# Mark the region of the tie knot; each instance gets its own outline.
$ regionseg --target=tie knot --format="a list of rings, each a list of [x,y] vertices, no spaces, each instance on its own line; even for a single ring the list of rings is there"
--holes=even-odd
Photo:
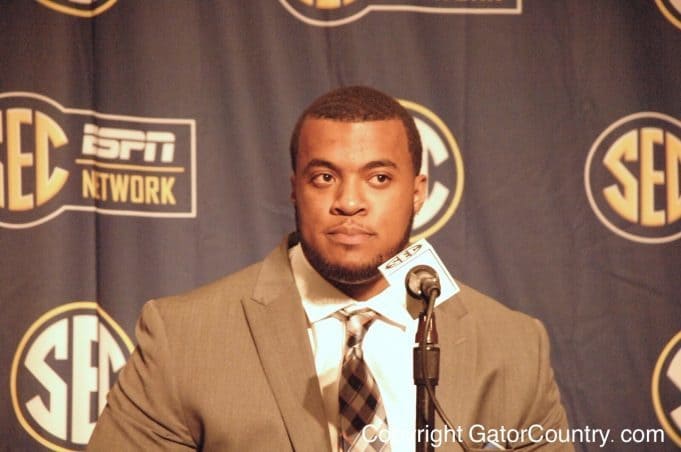
[[[356,347],[360,347],[365,334],[377,315],[375,311],[368,309],[363,309],[349,313],[344,309],[339,311],[340,318],[345,321],[346,333],[346,344],[348,351]]]

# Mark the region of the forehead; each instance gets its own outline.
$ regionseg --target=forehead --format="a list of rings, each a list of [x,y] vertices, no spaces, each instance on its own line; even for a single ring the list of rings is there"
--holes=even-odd
[[[297,168],[303,168],[308,160],[315,159],[335,160],[339,162],[352,161],[359,163],[376,160],[390,160],[399,166],[406,165],[411,165],[407,136],[402,122],[398,119],[355,122],[340,121],[320,118],[307,118],[303,123],[300,131],[297,161]]]

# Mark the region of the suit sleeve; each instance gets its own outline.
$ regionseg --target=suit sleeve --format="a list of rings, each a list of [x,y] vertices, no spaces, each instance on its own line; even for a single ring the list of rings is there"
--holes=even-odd
[[[548,430],[557,430],[566,431],[569,427],[567,417],[561,401],[558,387],[554,378],[554,374],[550,361],[550,348],[548,335],[542,323],[535,319],[536,328],[538,332],[539,348],[538,358],[536,395],[528,413],[528,417],[525,426],[540,425],[544,432]],[[533,451],[574,451],[574,446],[570,443],[563,443],[557,442],[549,443],[544,441],[522,450]]]
[[[136,327],[137,347],[120,373],[118,380],[108,393],[107,404],[98,421],[88,446],[89,451],[140,450],[188,451],[197,449],[196,444],[186,425],[177,389],[176,376],[173,371],[172,353],[169,349],[164,322],[153,299],[145,305]]]

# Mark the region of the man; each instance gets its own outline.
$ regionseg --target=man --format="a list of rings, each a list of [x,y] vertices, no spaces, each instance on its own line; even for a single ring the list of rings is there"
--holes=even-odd
[[[420,174],[421,146],[413,119],[394,99],[368,87],[340,88],[319,98],[301,115],[291,139],[292,195],[298,230],[260,263],[186,294],[146,303],[137,328],[138,346],[112,389],[89,446],[90,450],[364,450],[358,446],[397,451],[414,449],[415,414],[411,359],[419,305],[400,287],[388,285],[376,268],[407,245],[413,218],[425,200],[426,178]],[[460,293],[436,307],[442,352],[438,399],[471,448],[523,446],[539,435],[538,429],[567,429],[567,422],[550,366],[547,334],[538,321],[513,311],[463,285]],[[511,438],[508,445],[482,435],[481,430],[528,429],[535,425],[535,437]],[[526,449],[572,450],[572,445],[537,442]],[[461,450],[452,432],[441,443],[442,450]],[[445,432],[439,423],[435,431]]]

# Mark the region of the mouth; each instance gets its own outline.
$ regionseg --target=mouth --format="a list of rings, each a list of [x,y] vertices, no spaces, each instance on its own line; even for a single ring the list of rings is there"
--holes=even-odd
[[[345,223],[329,228],[324,234],[333,242],[341,245],[352,246],[362,244],[369,240],[376,235],[374,232],[362,226],[352,223]]]

